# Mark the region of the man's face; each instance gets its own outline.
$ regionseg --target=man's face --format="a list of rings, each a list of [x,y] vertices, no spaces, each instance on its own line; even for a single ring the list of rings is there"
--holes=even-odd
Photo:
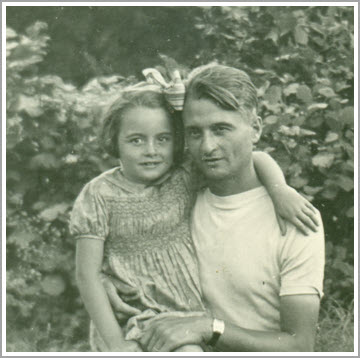
[[[241,112],[224,110],[211,101],[205,99],[195,100],[190,99],[185,104],[183,115],[184,119],[186,138],[189,150],[196,164],[208,180],[216,181],[220,181],[240,176],[250,169],[252,162],[252,154],[253,144],[260,138],[261,128],[259,121],[255,115],[250,118],[245,117],[251,115],[247,111]]]

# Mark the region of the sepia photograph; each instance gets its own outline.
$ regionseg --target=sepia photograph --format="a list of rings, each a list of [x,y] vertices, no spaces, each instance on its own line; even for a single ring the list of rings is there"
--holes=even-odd
[[[272,352],[292,354],[343,352],[357,354],[357,259],[357,212],[358,160],[357,156],[358,2],[265,3],[237,2],[150,2],[114,3],[70,2],[19,3],[7,1],[2,2],[3,213],[2,217],[3,355],[33,355],[37,352],[112,355],[116,352],[134,352],[144,356],[160,352],[178,352],[182,355],[239,352]]]

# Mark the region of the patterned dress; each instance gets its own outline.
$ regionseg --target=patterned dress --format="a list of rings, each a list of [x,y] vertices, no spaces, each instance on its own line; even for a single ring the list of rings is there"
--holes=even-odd
[[[146,187],[131,182],[124,178],[119,168],[114,168],[98,176],[85,186],[75,202],[71,216],[70,229],[75,238],[104,240],[103,274],[116,284],[116,280],[138,290],[136,299],[128,298],[127,303],[141,310],[140,314],[129,319],[125,324],[121,323],[126,339],[139,339],[143,328],[152,320],[162,315],[177,315],[188,312],[203,312],[196,256],[190,233],[190,212],[196,196],[187,173],[183,168],[174,169],[154,185]],[[104,343],[92,324],[90,332],[90,340],[93,350],[106,350]],[[127,300],[126,296],[122,296],[123,301]]]

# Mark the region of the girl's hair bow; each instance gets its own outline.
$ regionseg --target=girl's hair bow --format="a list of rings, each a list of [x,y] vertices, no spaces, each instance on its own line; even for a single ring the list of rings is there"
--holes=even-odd
[[[160,86],[167,100],[170,104],[175,110],[179,111],[183,109],[184,100],[185,96],[185,86],[181,79],[180,72],[176,69],[172,74],[173,80],[169,83],[166,82],[163,77],[159,71],[153,68],[149,68],[142,71],[142,72],[148,82],[152,84],[156,84]]]
[[[163,93],[168,103],[172,106],[174,110],[181,111],[183,107],[185,96],[185,86],[181,79],[180,72],[176,69],[172,74],[173,81],[167,83],[159,71],[153,68],[148,68],[141,71],[146,79],[146,82],[142,82],[132,87],[127,89],[127,91],[145,90],[149,90]]]

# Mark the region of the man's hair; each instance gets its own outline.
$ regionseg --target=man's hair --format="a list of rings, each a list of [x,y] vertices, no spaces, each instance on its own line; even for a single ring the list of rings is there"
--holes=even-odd
[[[238,111],[246,110],[250,112],[257,111],[258,103],[256,89],[248,75],[243,71],[235,68],[222,65],[210,64],[210,65],[199,67],[190,73],[187,85],[185,102],[191,99],[195,100],[204,99],[210,100],[224,109]]]
[[[107,153],[117,158],[120,157],[118,141],[119,133],[121,129],[121,122],[127,111],[134,108],[143,107],[154,109],[160,108],[164,110],[170,120],[174,134],[174,164],[176,165],[182,163],[184,148],[184,144],[183,125],[179,113],[175,112],[165,99],[163,94],[153,91],[143,90],[145,91],[139,91],[125,92],[117,99],[113,102],[105,114],[103,120],[101,136],[101,141],[104,148]]]

